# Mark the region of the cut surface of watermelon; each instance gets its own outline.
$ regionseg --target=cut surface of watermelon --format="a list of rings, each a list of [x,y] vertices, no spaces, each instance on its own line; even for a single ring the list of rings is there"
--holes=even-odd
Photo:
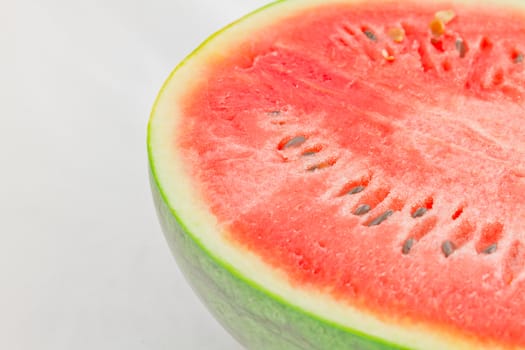
[[[176,224],[178,235],[195,242],[191,258],[174,238],[171,244],[191,270],[204,275],[211,273],[194,261],[204,256],[226,272],[268,298],[304,312],[304,318],[316,318],[342,332],[346,330],[366,340],[359,346],[433,348],[525,348],[525,6],[513,2],[473,6],[466,3],[434,3],[425,5],[405,2],[289,1],[274,4],[237,22],[212,38],[180,65],[162,90],[150,121],[149,146],[154,188],[158,196],[168,240]],[[223,280],[211,300],[231,297],[231,290]],[[285,348],[324,348],[293,343]],[[256,348],[254,340],[238,335],[246,345]],[[240,319],[254,317],[248,313],[237,312]],[[227,328],[237,332],[229,320],[223,320]]]

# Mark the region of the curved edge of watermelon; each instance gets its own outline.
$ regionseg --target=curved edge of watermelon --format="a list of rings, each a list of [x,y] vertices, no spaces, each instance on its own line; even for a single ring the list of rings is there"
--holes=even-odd
[[[232,267],[205,249],[177,218],[165,201],[160,190],[152,179],[152,191],[165,236],[179,266],[193,289],[215,317],[238,341],[249,349],[273,350],[302,349],[361,349],[365,350],[400,349],[401,347],[321,319],[288,303],[240,274]]]
[[[199,217],[189,218],[189,214],[180,212],[180,202],[196,199],[195,193],[178,196],[178,192],[166,188],[166,181],[160,180],[160,173],[185,177],[181,163],[170,171],[160,170],[158,158],[169,159],[171,144],[165,142],[154,145],[155,134],[165,133],[165,141],[174,136],[154,123],[159,115],[167,114],[160,111],[164,96],[170,96],[175,76],[197,56],[201,56],[201,67],[211,53],[205,51],[212,45],[218,46],[230,44],[229,37],[241,37],[246,34],[239,25],[254,20],[254,24],[246,27],[255,29],[270,18],[285,17],[287,7],[292,9],[327,3],[354,3],[366,0],[277,0],[245,16],[214,33],[177,65],[167,78],[156,99],[150,115],[147,134],[147,145],[151,188],[159,219],[166,239],[179,267],[194,290],[215,317],[241,343],[251,349],[279,350],[294,349],[388,349],[415,348],[433,349],[454,348],[460,349],[477,348],[501,348],[495,344],[482,344],[475,339],[442,329],[434,329],[427,325],[417,325],[408,320],[389,321],[364,312],[335,303],[328,303],[332,312],[337,307],[341,307],[335,320],[325,317],[320,311],[326,300],[321,299],[321,305],[310,308],[316,300],[327,296],[314,294],[314,298],[302,303],[291,301],[280,293],[279,287],[287,283],[283,276],[271,276],[269,280],[281,278],[276,288],[269,288],[254,276],[249,274],[249,269],[243,269],[215,250],[217,242],[211,244],[196,233],[203,227]],[[354,321],[362,316],[366,328],[360,331],[358,323],[351,327],[340,320],[345,311],[354,313]],[[234,261],[245,259],[267,273],[273,274],[270,268],[246,251]],[[204,226],[208,229],[217,229],[211,214],[207,213]],[[465,0],[456,2],[475,4],[485,3],[489,5],[499,2],[492,0]],[[523,10],[524,6],[515,0],[502,0],[499,5],[505,4]],[[190,211],[206,210],[202,203],[189,203]],[[377,327],[374,332],[368,333],[371,318]],[[389,336],[396,333],[396,337],[381,337],[383,329]],[[190,179],[185,179],[182,187],[191,183]],[[231,247],[226,251],[233,253],[236,249]],[[174,125],[165,129],[173,132]],[[221,36],[227,38],[216,44]],[[288,285],[287,292],[294,288]],[[300,300],[306,292],[299,295]]]

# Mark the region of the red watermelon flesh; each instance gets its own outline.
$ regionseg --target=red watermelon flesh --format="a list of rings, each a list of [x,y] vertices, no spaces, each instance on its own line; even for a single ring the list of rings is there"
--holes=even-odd
[[[206,72],[206,79],[185,95],[183,136],[173,146],[183,150],[186,163],[212,211],[226,229],[233,244],[253,252],[275,268],[284,272],[294,286],[328,292],[334,297],[388,319],[409,319],[515,346],[525,346],[525,65],[525,17],[517,14],[485,8],[423,6],[391,3],[378,5],[327,5],[300,13],[263,29]],[[439,21],[440,9],[454,17]]]

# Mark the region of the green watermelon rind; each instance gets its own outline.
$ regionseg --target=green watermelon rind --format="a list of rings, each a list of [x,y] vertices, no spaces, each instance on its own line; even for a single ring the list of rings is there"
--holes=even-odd
[[[317,349],[335,350],[340,349],[383,350],[390,349],[403,349],[403,347],[323,319],[300,308],[272,293],[240,273],[235,268],[219,258],[206,248],[184,224],[184,222],[170,205],[157,176],[151,145],[151,121],[158,103],[168,83],[180,68],[208,43],[227,29],[261,11],[285,0],[277,0],[246,15],[211,35],[183,60],[168,76],[157,97],[151,112],[147,135],[149,167],[152,192],[158,216],[166,239],[179,267],[194,290],[217,320],[242,344],[250,349],[272,350]]]

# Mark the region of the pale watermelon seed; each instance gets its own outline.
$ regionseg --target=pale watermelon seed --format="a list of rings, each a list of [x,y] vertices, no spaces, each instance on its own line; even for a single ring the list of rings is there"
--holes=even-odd
[[[429,27],[432,33],[435,37],[439,37],[445,33],[445,23],[441,20],[437,18],[435,18],[430,22]]]
[[[386,60],[391,62],[395,60],[395,57],[391,54],[390,53],[387,49],[384,49],[381,51],[382,55],[385,59]]]
[[[300,154],[303,156],[311,156],[316,154],[320,152],[323,148],[323,146],[321,145],[316,145],[314,146],[306,149]]]
[[[456,15],[454,11],[452,10],[440,10],[442,11],[437,11],[435,14],[435,18],[441,21],[445,24],[447,24],[452,21],[455,17]]]
[[[520,63],[524,62],[525,58],[525,56],[522,52],[518,53],[514,59],[514,63]]]
[[[388,35],[394,42],[399,43],[403,42],[403,41],[405,37],[405,32],[403,28],[398,28],[397,27],[389,29],[388,34]]]

